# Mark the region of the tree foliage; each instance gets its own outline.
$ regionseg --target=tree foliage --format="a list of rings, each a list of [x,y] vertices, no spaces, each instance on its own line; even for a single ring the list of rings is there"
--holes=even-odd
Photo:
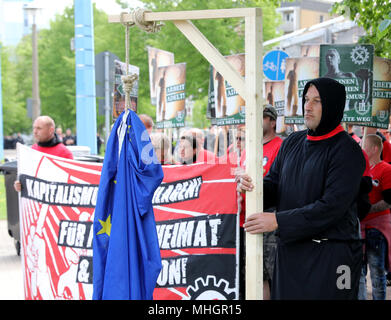
[[[333,5],[333,12],[339,14],[348,16],[351,20],[356,21],[358,25],[363,27],[367,34],[358,41],[361,43],[372,43],[375,47],[375,54],[380,57],[391,58],[391,2],[388,0],[344,0]]]
[[[4,135],[10,135],[16,132],[23,132],[29,128],[30,124],[26,116],[27,112],[25,106],[19,100],[19,96],[22,94],[18,90],[19,85],[15,76],[16,74],[16,64],[11,62],[9,57],[13,55],[12,48],[2,47],[0,45],[1,59],[2,92],[3,112],[3,127]]]

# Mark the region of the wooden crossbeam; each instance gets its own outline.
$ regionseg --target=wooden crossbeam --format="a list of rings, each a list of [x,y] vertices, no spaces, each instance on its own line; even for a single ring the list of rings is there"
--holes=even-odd
[[[159,21],[189,20],[213,19],[226,18],[240,18],[254,16],[258,13],[255,11],[259,8],[235,8],[233,9],[227,9],[205,10],[183,11],[159,12],[146,12],[144,15],[144,20],[148,22]],[[108,18],[109,23],[120,23],[121,19],[120,15],[109,15]],[[123,22],[134,22],[131,14],[123,14]]]
[[[185,36],[193,45],[208,61],[223,77],[244,99],[246,97],[245,86],[245,81],[239,73],[209,41],[190,20],[176,20],[172,22],[175,24],[175,25]]]

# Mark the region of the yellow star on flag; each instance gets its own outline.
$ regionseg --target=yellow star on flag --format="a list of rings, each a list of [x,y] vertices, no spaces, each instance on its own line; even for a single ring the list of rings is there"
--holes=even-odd
[[[106,220],[107,221],[103,221],[99,219],[99,221],[102,227],[97,234],[97,235],[104,234],[106,233],[109,237],[110,236],[111,228],[111,215],[109,215]]]

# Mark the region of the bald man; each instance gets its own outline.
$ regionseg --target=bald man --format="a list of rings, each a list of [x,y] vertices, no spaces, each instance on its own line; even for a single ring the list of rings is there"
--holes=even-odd
[[[33,126],[33,132],[34,138],[36,142],[32,147],[32,149],[45,153],[64,158],[73,159],[73,155],[71,151],[62,143],[55,132],[55,122],[51,117],[47,116],[40,116],[34,121]],[[17,192],[21,192],[21,185],[18,179],[14,182],[14,187]]]

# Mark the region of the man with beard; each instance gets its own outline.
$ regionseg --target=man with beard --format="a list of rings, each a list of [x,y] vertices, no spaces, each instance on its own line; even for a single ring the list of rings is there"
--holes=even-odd
[[[254,234],[276,230],[278,240],[271,299],[357,299],[362,255],[356,204],[361,178],[365,169],[365,160],[359,145],[345,132],[340,124],[342,120],[346,97],[345,87],[331,78],[319,78],[307,82],[303,92],[303,111],[305,123],[308,129],[293,133],[283,141],[279,152],[268,174],[264,179],[264,209],[276,205],[276,213],[263,212],[251,214],[244,225],[245,231]],[[251,191],[253,187],[250,176],[244,174],[238,182],[238,188],[245,191]]]

